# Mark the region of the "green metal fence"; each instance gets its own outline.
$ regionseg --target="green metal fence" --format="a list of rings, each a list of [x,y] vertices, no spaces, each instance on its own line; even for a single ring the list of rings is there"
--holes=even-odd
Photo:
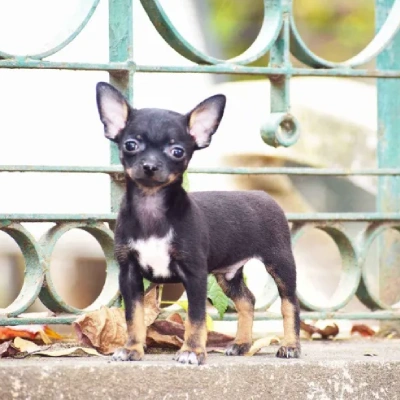
[[[109,0],[109,64],[50,62],[46,58],[62,49],[80,33],[95,12],[100,0],[94,0],[91,8],[78,29],[63,42],[45,53],[18,57],[0,52],[0,68],[108,71],[111,82],[123,92],[129,100],[133,101],[133,75],[139,73],[203,73],[259,75],[269,78],[271,83],[271,110],[261,131],[262,139],[271,146],[292,146],[299,137],[298,121],[289,113],[290,99],[290,80],[292,76],[378,77],[378,169],[349,170],[345,169],[281,168],[249,168],[191,169],[190,173],[229,174],[272,174],[337,176],[374,175],[379,177],[377,207],[375,213],[307,214],[287,214],[293,224],[292,233],[294,243],[307,227],[315,227],[325,232],[333,239],[341,253],[343,265],[340,283],[328,306],[323,307],[310,301],[305,294],[298,292],[303,308],[302,318],[335,318],[399,320],[400,313],[374,295],[366,278],[365,258],[372,242],[377,238],[381,239],[389,228],[400,230],[400,179],[400,134],[400,79],[400,48],[400,0],[376,0],[376,35],[364,50],[346,62],[335,63],[324,60],[317,56],[306,46],[296,28],[291,10],[292,0],[264,0],[264,20],[259,36],[246,52],[232,60],[220,60],[202,53],[186,41],[175,28],[164,11],[158,0],[140,0],[155,28],[168,44],[193,64],[189,66],[150,66],[136,64],[134,60],[132,31],[133,27],[132,0]],[[25,259],[25,279],[21,292],[14,302],[5,309],[0,309],[0,325],[11,325],[31,323],[71,323],[82,311],[116,303],[118,299],[118,268],[113,257],[113,232],[105,223],[113,227],[122,189],[121,171],[116,148],[111,144],[110,165],[102,167],[64,166],[0,166],[0,172],[56,172],[109,174],[111,185],[112,206],[109,214],[74,215],[16,214],[0,214],[0,229],[12,237],[20,247]],[[103,248],[107,263],[107,278],[102,292],[96,301],[85,310],[76,309],[65,303],[55,290],[49,271],[49,264],[54,245],[63,234],[73,228],[80,228],[93,235]],[[37,319],[17,318],[39,297],[48,308],[56,313],[56,317]],[[36,241],[21,222],[56,222],[40,241]],[[370,311],[360,313],[345,313],[340,311],[356,295]],[[356,240],[350,237],[342,226],[345,221],[359,221],[364,225]],[[400,266],[395,261],[381,266],[383,277],[399,270]],[[270,64],[264,67],[254,67],[249,64],[270,52]],[[265,312],[257,312],[256,319],[277,319],[281,316]],[[294,69],[290,61],[290,53],[306,66]],[[376,69],[363,69],[362,65],[376,57]],[[226,314],[225,319],[234,319],[236,315]],[[391,291],[396,290],[392,284],[385,282]],[[275,298],[268,299],[270,305]]]

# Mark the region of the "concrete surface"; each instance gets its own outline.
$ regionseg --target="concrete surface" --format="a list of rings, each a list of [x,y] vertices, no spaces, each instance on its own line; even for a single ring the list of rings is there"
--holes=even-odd
[[[298,360],[284,360],[275,358],[276,346],[271,346],[262,354],[251,357],[241,357],[229,358],[219,354],[210,354],[207,365],[199,367],[178,365],[171,360],[171,354],[146,355],[146,361],[125,363],[111,362],[109,358],[72,358],[52,359],[46,358],[0,359],[0,399],[47,399],[208,399],[307,399],[311,400],[350,399],[370,400],[375,399],[400,399],[400,340],[352,340],[339,342],[303,342],[303,358]]]

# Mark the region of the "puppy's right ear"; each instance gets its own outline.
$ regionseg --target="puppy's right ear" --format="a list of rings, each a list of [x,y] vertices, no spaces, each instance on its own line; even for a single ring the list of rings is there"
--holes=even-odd
[[[101,122],[103,123],[105,135],[109,140],[117,141],[119,133],[125,128],[129,115],[130,107],[126,99],[118,90],[108,83],[100,82],[96,86],[96,98],[98,110]]]

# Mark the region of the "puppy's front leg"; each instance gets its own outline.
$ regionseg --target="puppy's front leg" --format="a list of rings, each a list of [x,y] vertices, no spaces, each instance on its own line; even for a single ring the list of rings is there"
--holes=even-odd
[[[181,348],[177,353],[174,359],[181,363],[188,364],[195,364],[200,365],[205,363],[206,357],[206,343],[207,339],[206,316],[207,286],[207,275],[205,267],[204,269],[204,273],[196,276],[191,275],[183,281],[186,291],[189,305],[187,318],[185,322],[185,330],[184,343]]]
[[[138,267],[130,263],[120,264],[120,273],[119,277],[120,289],[125,305],[125,312],[128,335],[128,339],[124,347],[117,349],[113,355],[113,360],[124,361],[138,361],[142,359],[144,355],[144,349],[146,337],[146,329],[144,319],[144,307],[143,303],[144,295],[143,279]]]

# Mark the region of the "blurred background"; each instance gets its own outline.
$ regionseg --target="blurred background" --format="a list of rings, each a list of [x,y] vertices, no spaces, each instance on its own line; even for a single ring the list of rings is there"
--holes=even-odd
[[[227,94],[228,103],[224,119],[211,146],[195,155],[191,166],[310,166],[367,168],[376,166],[376,81],[372,79],[314,78],[292,78],[291,83],[291,112],[300,122],[302,132],[300,142],[288,149],[273,149],[261,140],[259,131],[270,110],[269,81],[263,77],[199,74],[161,74],[137,73],[134,85],[134,106],[166,107],[184,113],[208,95],[218,92]],[[109,143],[104,139],[94,100],[95,83],[109,79],[104,72],[8,70],[0,69],[0,106],[2,117],[0,164],[83,165],[106,165],[109,161]],[[368,177],[358,178],[263,176],[210,176],[191,174],[190,190],[235,189],[262,189],[273,195],[287,212],[366,212],[375,210],[376,179]],[[259,0],[161,0],[162,5],[177,28],[195,47],[224,60],[238,55],[249,47],[259,32],[263,15],[263,2]],[[102,175],[0,173],[0,213],[97,213],[110,211],[109,178]],[[370,42],[374,35],[374,0],[294,0],[293,11],[298,29],[303,39],[316,54],[331,61],[342,61],[356,54]],[[43,51],[62,41],[82,20],[92,1],[1,1],[0,51],[21,55]],[[106,265],[100,246],[88,233],[73,229],[59,240],[51,260],[51,273],[57,291],[68,304],[81,308],[90,305],[101,291],[105,278]],[[330,304],[341,277],[342,261],[336,245],[326,233],[309,228],[296,244],[295,253],[299,271],[299,290],[308,294],[315,304]],[[81,34],[69,45],[48,59],[60,61],[106,62],[108,58],[107,1],[102,0],[93,17]],[[158,35],[138,1],[134,1],[134,61],[149,65],[187,65],[191,63],[173,51]],[[0,230],[0,308],[9,305],[17,296],[23,283],[24,261],[16,242]],[[258,307],[263,308],[275,290],[261,265],[246,266],[249,284],[256,294]],[[373,245],[367,259],[373,290],[379,295],[377,251]],[[52,224],[25,224],[38,239]],[[177,299],[182,293],[182,288],[176,286],[165,289],[164,298]],[[354,298],[345,308],[353,311],[366,309]],[[350,237],[359,232],[363,224],[346,224]],[[39,300],[29,309],[35,311],[44,309]],[[265,56],[254,65],[267,65],[269,56]],[[279,311],[279,300],[270,309]],[[301,66],[298,60],[292,59],[294,65]],[[400,299],[386,298],[392,303]],[[372,68],[373,63],[362,67]]]

